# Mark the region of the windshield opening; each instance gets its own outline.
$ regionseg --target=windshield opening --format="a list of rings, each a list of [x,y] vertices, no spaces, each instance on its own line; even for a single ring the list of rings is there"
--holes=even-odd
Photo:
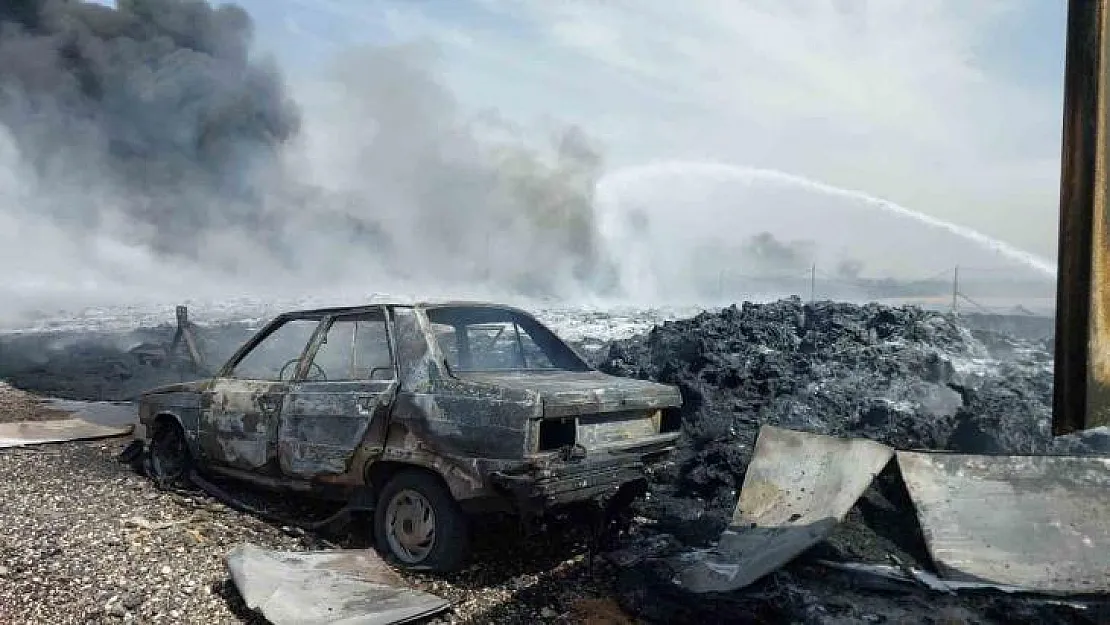
[[[451,370],[459,372],[500,371],[588,371],[589,367],[556,335],[533,318],[511,310],[486,307],[435,307],[426,310],[436,340]]]

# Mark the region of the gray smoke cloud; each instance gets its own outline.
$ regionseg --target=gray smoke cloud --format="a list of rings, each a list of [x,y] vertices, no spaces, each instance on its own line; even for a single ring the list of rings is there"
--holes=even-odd
[[[274,289],[356,283],[372,290],[407,285],[446,290],[462,284],[495,285],[494,291],[545,296],[612,289],[611,271],[599,248],[592,192],[604,165],[599,147],[578,128],[558,129],[541,145],[492,113],[470,114],[436,78],[434,50],[418,47],[351,49],[309,83],[289,86],[274,62],[252,51],[252,20],[241,8],[195,0],[119,0],[117,8],[66,0],[10,0],[0,6],[0,256],[18,296],[48,292],[67,297],[79,291],[120,294],[149,287],[184,298],[214,285],[264,285]]]
[[[742,257],[752,269],[763,272],[789,272],[809,268],[816,258],[816,242],[805,240],[781,240],[769,232],[762,232],[751,236],[744,240],[741,249]]]
[[[298,114],[274,65],[249,59],[251,21],[242,10],[232,6],[213,8],[201,1],[122,1],[119,10],[82,2],[22,0],[5,8],[0,26],[0,117],[30,171],[41,180],[74,190],[117,191],[113,204],[141,229],[137,237],[158,252],[198,256],[198,233],[229,225],[244,225],[266,231],[271,227],[260,207],[253,168],[266,169],[275,153],[298,130]],[[80,226],[94,225],[98,215],[85,202],[45,201],[39,205],[54,218]]]
[[[836,264],[835,271],[836,276],[844,280],[855,280],[859,278],[864,269],[864,263],[856,259],[847,258],[841,260]]]
[[[417,281],[436,280],[448,284],[463,281],[490,281],[531,296],[603,285],[597,279],[602,263],[593,211],[593,193],[604,164],[598,147],[578,128],[559,129],[540,150],[522,137],[522,131],[491,113],[467,115],[434,76],[435,52],[418,46],[353,49],[328,68],[321,81],[307,90],[303,105],[321,127],[310,124],[305,135],[312,140],[301,146],[299,170],[344,207],[344,215],[385,235],[387,261],[395,272]],[[327,128],[344,128],[343,134],[328,133]]]

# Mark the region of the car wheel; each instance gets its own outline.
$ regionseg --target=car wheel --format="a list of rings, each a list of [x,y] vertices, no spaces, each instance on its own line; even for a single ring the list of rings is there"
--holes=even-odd
[[[149,472],[158,487],[163,489],[183,485],[187,482],[189,473],[192,467],[192,461],[184,434],[179,424],[175,422],[158,425],[151,439],[149,465]]]
[[[422,471],[407,470],[398,473],[391,478],[379,494],[374,517],[375,538],[379,548],[389,561],[403,568],[447,572],[459,569],[468,555],[469,543],[467,518],[449,491],[436,476]]]

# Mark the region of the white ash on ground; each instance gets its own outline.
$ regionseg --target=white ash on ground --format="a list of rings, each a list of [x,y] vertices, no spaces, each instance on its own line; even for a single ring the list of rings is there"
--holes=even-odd
[[[43,624],[132,623],[264,623],[264,619],[245,607],[227,572],[225,554],[242,541],[281,550],[327,549],[336,545],[314,533],[270,523],[232,509],[202,493],[161,492],[150,481],[115,459],[129,438],[104,441],[70,443],[0,451],[0,560],[0,623]],[[478,536],[473,566],[453,576],[405,575],[413,586],[453,601],[454,609],[431,622],[458,623],[631,623],[610,598],[611,573],[603,569],[589,570],[584,543],[573,531],[557,531],[505,547],[504,532]],[[282,498],[253,493],[275,506]],[[343,546],[360,547],[366,544],[335,538]]]

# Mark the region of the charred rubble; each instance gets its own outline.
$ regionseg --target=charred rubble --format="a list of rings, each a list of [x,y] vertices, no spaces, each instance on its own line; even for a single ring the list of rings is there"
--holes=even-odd
[[[40,394],[65,399],[95,401],[131,401],[146,389],[165,384],[199,379],[211,371],[196,367],[184,349],[168,350],[176,331],[176,326],[167,324],[122,332],[56,331],[0,335],[0,377],[17,387]],[[206,326],[196,334],[198,348],[208,366],[218,366],[258,329],[247,323],[228,323]]]
[[[964,319],[916,308],[819,302],[809,305],[796,298],[765,304],[747,303],[664,324],[634,338],[617,341],[589,357],[604,372],[678,385],[684,395],[683,436],[677,460],[659,477],[655,496],[665,500],[667,493],[707,502],[706,509],[719,517],[732,509],[760,425],[769,424],[827,434],[869,437],[902,449],[945,449],[976,453],[1088,453],[1110,449],[1110,438],[1099,434],[1053,439],[1050,434],[1052,379],[1051,338],[1025,339],[991,328],[981,319],[965,324]],[[198,378],[207,373],[192,366],[183,348],[166,354],[177,327],[167,324],[121,332],[63,331],[0,335],[0,377],[19,387],[47,395],[86,400],[125,400],[154,385]],[[210,324],[196,331],[197,346],[209,367],[220,364],[258,328],[248,323]]]
[[[747,303],[660,325],[639,337],[613,342],[590,358],[605,372],[678,385],[684,397],[683,434],[675,459],[654,476],[650,492],[638,511],[647,521],[628,544],[631,552],[675,551],[710,544],[726,526],[736,501],[760,426],[766,424],[819,433],[871,438],[901,449],[940,449],[973,453],[1106,454],[1110,449],[1110,437],[1098,432],[1054,439],[1050,433],[1052,378],[1051,336],[1034,328],[1019,338],[1011,327],[914,308],[822,302],[807,304],[796,298],[765,304]],[[655,622],[681,622],[709,618],[722,622],[834,622],[839,619],[916,620],[937,608],[956,619],[1019,622],[1094,622],[1069,607],[1015,597],[942,597],[862,587],[860,581],[813,565],[814,556],[889,564],[891,554],[906,565],[928,569],[931,565],[907,494],[893,464],[882,473],[830,539],[803,558],[746,589],[725,595],[691,595],[674,585],[660,560],[620,568],[614,587],[626,609]],[[0,377],[28,390],[78,399],[125,399],[151,385],[201,376],[181,355],[150,359],[158,350],[133,348],[167,344],[176,329],[168,325],[120,334],[45,334],[0,336]],[[244,324],[209,325],[198,332],[199,347],[208,363],[220,363],[255,330]]]
[[[1050,339],[1032,332],[1019,338],[980,318],[969,324],[955,316],[913,308],[821,302],[807,305],[796,298],[765,304],[745,304],[658,326],[644,335],[612,343],[594,363],[606,372],[679,385],[684,399],[683,434],[675,461],[657,475],[640,513],[654,522],[626,552],[639,555],[639,565],[622,567],[616,583],[622,604],[637,615],[659,622],[847,622],[919,621],[927,614],[962,622],[1096,622],[1108,607],[1102,604],[1084,609],[1015,596],[983,595],[960,597],[874,587],[813,564],[818,557],[933,568],[912,505],[893,464],[883,471],[830,538],[794,563],[742,591],[694,595],[675,586],[664,559],[642,559],[644,554],[663,555],[711,545],[729,523],[761,425],[775,425],[822,434],[870,438],[901,449],[934,449],[973,453],[1104,454],[1110,449],[1110,437],[1098,432],[1054,439],[1050,432],[1053,373]]]
[[[953,316],[916,308],[822,302],[807,304],[796,298],[765,304],[748,303],[658,326],[644,335],[611,344],[596,363],[604,372],[676,384],[684,394],[683,437],[675,462],[658,476],[646,512],[685,540],[699,545],[720,533],[730,518],[760,426],[766,424],[824,434],[870,438],[901,449],[933,449],[977,453],[1093,453],[1110,448],[1110,439],[1100,434],[1053,439],[1050,432],[1052,389],[1052,356],[1045,341],[1030,341],[983,329],[971,330]]]

